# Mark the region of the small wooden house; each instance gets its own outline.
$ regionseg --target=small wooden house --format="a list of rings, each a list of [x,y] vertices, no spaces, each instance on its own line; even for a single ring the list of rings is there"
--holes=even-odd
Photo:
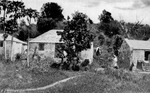
[[[8,57],[10,57],[11,53],[11,49],[12,49],[12,53],[13,57],[18,53],[23,53],[27,48],[27,43],[20,40],[15,37],[13,37],[13,45],[11,48],[11,43],[12,37],[13,36],[9,35],[8,36],[6,39],[6,52]],[[0,35],[0,55],[3,55],[4,53],[4,40],[2,32]]]
[[[41,57],[43,58],[50,57],[57,61],[61,59],[57,56],[59,52],[57,50],[60,45],[64,43],[62,42],[60,42],[60,40],[61,36],[57,35],[57,31],[61,32],[64,30],[51,30],[47,32],[46,32],[43,34],[29,41],[29,50],[31,55],[36,51],[40,56]],[[93,42],[91,45],[91,48],[81,52],[81,58],[85,59],[89,59],[91,63],[93,60]]]
[[[125,39],[124,40],[119,51],[119,55],[118,59],[119,61],[118,63],[119,67],[127,69],[129,69],[133,63],[134,66],[133,67],[133,70],[137,69],[139,66],[137,65],[141,62],[149,63],[150,55],[150,41],[137,40],[133,40]]]

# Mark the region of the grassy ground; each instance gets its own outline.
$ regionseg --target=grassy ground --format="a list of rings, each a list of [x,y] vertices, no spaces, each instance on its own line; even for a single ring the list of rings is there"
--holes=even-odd
[[[28,68],[24,67],[24,65],[20,62],[9,63],[5,63],[1,61],[0,64],[0,90],[7,89],[5,88],[14,89],[21,89],[34,88],[43,87],[47,85],[49,85],[60,80],[70,77],[82,74],[89,74],[86,72],[80,72],[66,71],[62,71],[50,68],[48,64],[45,64],[41,66],[41,64],[40,63],[40,67],[35,67],[38,66],[34,64],[35,66],[32,65],[33,68]]]
[[[55,82],[63,79],[69,77],[63,73],[63,72],[51,69],[52,70],[46,73],[39,74],[35,74],[23,72],[23,74],[25,73],[26,75],[24,79],[25,80],[27,78],[31,79],[30,81],[26,80],[28,81],[23,81],[23,80],[19,82],[19,79],[14,78],[12,82],[13,83],[9,85],[9,88],[14,89],[19,89],[34,88],[41,87],[51,84]],[[20,83],[16,85],[15,83]],[[13,85],[14,83],[15,85],[15,86]],[[21,73],[20,75],[22,75]]]
[[[70,77],[79,75],[83,75],[81,76],[76,78],[57,85],[53,87],[43,90],[38,91],[34,91],[26,92],[27,93],[138,93],[136,92],[143,93],[150,92],[150,75],[148,74],[142,74],[135,72],[130,72],[123,70],[105,69],[104,71],[92,72],[94,71],[82,72],[81,72],[61,71],[53,69],[49,69],[49,71],[45,73],[37,73],[25,70],[17,67],[21,67],[20,64],[4,64],[0,63],[0,71],[1,69],[0,76],[0,88],[3,89],[7,88],[16,89],[20,89],[33,88],[42,87],[53,83],[60,80]]]
[[[136,72],[129,72],[121,69],[117,70],[111,69],[106,69],[103,71],[93,71],[93,70],[85,72],[79,71],[80,72],[66,71],[62,71],[54,69],[49,68],[49,60],[46,60],[46,63],[45,61],[39,62],[45,64],[31,64],[31,68],[25,68],[21,62],[9,63],[0,62],[0,89],[2,90],[7,88],[14,89],[21,89],[34,88],[41,87],[52,84],[53,83],[66,78],[79,75],[83,75],[81,76],[76,78],[57,85],[44,90],[33,91],[27,92],[25,93],[138,93],[136,92],[143,93],[149,93],[150,91],[150,74],[140,74]],[[103,60],[96,59],[94,63],[92,64],[92,68],[96,68],[101,66],[99,65],[103,65]],[[108,59],[104,57],[106,56],[105,54],[104,56],[100,58],[106,59]],[[108,61],[110,60],[106,60],[104,61]]]
[[[29,93],[149,93],[150,91],[150,85],[149,87],[150,81],[150,75],[148,75],[136,73],[127,72],[122,70],[117,71],[109,70],[105,70],[105,72],[101,72],[91,73],[85,74],[82,76],[58,85],[54,87],[49,88],[49,89],[38,91],[26,92]]]
[[[63,79],[69,77],[69,75],[64,73],[65,72],[54,69],[48,69],[48,71],[44,72],[38,72],[32,71],[27,68],[25,68],[19,63],[11,63],[5,64],[7,63],[0,62],[0,88],[1,90],[6,88],[19,89],[33,88],[42,87],[50,84]]]

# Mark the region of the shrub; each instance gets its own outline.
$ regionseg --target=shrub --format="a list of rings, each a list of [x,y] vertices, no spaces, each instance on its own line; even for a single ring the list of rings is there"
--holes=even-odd
[[[61,64],[59,63],[52,63],[51,66],[53,68],[59,69]]]
[[[15,59],[16,60],[21,60],[22,56],[20,53],[17,53]]]
[[[49,71],[50,67],[51,64],[56,62],[51,58],[45,58],[47,59],[42,59],[38,61],[33,59],[30,63],[30,71],[31,71],[36,74],[40,73],[44,73]]]

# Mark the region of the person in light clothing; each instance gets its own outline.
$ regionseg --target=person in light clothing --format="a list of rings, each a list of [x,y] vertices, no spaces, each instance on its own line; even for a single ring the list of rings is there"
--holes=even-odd
[[[118,60],[117,56],[113,54],[112,65],[112,67],[118,69],[118,63],[117,65]]]
[[[65,51],[63,51],[64,58],[65,57],[67,56],[67,52]]]
[[[99,56],[101,54],[100,47],[97,47],[96,50],[96,56]]]

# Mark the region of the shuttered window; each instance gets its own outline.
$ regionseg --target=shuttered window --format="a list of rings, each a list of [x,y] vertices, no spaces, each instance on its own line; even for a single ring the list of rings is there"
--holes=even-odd
[[[44,43],[39,43],[39,49],[40,51],[44,51]]]

